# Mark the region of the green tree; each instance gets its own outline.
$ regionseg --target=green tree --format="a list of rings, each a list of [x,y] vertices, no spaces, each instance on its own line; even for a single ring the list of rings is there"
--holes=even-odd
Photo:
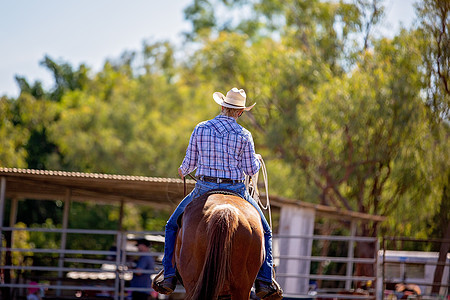
[[[24,146],[29,134],[27,130],[21,126],[16,124],[15,118],[16,116],[14,112],[14,100],[6,97],[1,97],[0,102],[0,166],[7,167],[26,167],[26,150]]]
[[[421,39],[422,45],[421,49],[425,72],[425,81],[428,87],[424,90],[426,97],[426,102],[430,107],[436,121],[443,120],[449,120],[450,100],[450,18],[450,2],[443,0],[426,0],[419,3],[417,9],[420,23],[419,30],[422,35]]]
[[[367,7],[368,2],[358,2],[354,5],[335,4],[318,1],[301,1],[285,6],[273,1],[262,1],[257,4],[268,20],[283,20],[276,29],[281,39],[263,38],[249,40],[247,35],[222,31],[216,36],[202,37],[203,46],[191,60],[192,69],[201,74],[200,83],[206,77],[215,88],[229,84],[243,86],[258,104],[243,121],[256,131],[255,140],[270,156],[269,166],[281,174],[291,177],[276,187],[277,193],[356,211],[391,216],[389,223],[395,231],[382,227],[383,232],[403,234],[426,235],[430,233],[425,225],[436,210],[441,196],[440,184],[444,181],[441,167],[437,167],[430,178],[428,167],[438,164],[448,169],[447,154],[443,145],[436,146],[425,117],[427,111],[422,100],[422,64],[419,45],[424,37],[414,32],[403,31],[392,40],[370,38],[370,27],[378,22],[383,10],[373,1],[371,14],[363,15],[361,8]],[[364,34],[364,46],[355,51],[345,52],[354,42],[354,33]],[[373,223],[361,227],[359,234],[377,236],[377,228]],[[431,212],[419,218],[413,216],[418,214],[416,207],[423,207],[423,202]],[[333,28],[339,22],[343,22],[340,33]],[[438,130],[445,135],[445,127]],[[402,212],[405,217],[397,218]],[[436,154],[432,159],[430,153]]]
[[[430,114],[432,117],[430,121],[436,141],[443,147],[447,149],[449,144],[448,139],[449,134],[448,127],[450,104],[450,46],[450,3],[447,1],[435,0],[426,0],[417,5],[417,9],[420,23],[419,30],[422,35],[422,56],[424,63],[426,88],[424,90],[426,102],[430,108]],[[441,173],[444,174],[441,186],[442,195],[439,209],[435,210],[434,222],[432,222],[433,233],[446,240],[450,239],[450,226],[449,195],[450,169],[445,162],[446,169]],[[438,293],[440,288],[444,268],[441,266],[437,266],[434,275],[434,285],[432,289],[432,293]],[[444,242],[440,244],[438,262],[443,264],[450,249],[450,243]],[[440,134],[439,126],[442,122],[446,130],[444,135]],[[448,152],[446,152],[446,162],[448,162]]]
[[[142,51],[124,52],[118,59],[106,61],[102,70],[94,74],[84,65],[75,68],[64,62],[56,62],[46,56],[42,63],[53,75],[56,84],[47,92],[38,81],[31,85],[24,78],[16,77],[22,92],[17,99],[2,98],[0,133],[3,138],[0,157],[7,165],[26,164],[30,167],[127,174],[175,177],[193,128],[198,122],[214,117],[220,109],[211,98],[214,91],[226,92],[233,85],[247,90],[248,102],[257,102],[257,106],[238,121],[253,132],[257,151],[264,155],[270,176],[270,193],[360,212],[388,216],[388,221],[380,227],[371,224],[361,225],[358,234],[374,236],[388,234],[424,237],[444,234],[442,213],[446,210],[449,177],[448,110],[448,1],[426,0],[419,5],[420,27],[416,30],[403,30],[391,39],[374,36],[376,26],[384,15],[381,1],[291,1],[195,0],[185,11],[186,18],[193,26],[181,53],[166,41],[145,42]],[[146,229],[161,226],[160,221],[148,222],[154,213],[131,205],[125,211],[129,219],[125,221],[127,228]],[[111,217],[118,212],[104,208],[101,217]],[[365,252],[364,244],[357,251]]]

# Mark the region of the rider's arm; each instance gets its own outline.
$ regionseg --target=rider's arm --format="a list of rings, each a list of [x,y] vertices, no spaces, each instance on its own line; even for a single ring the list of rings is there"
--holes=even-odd
[[[247,140],[244,146],[243,154],[241,162],[241,166],[245,174],[252,176],[258,172],[261,166],[261,163],[259,159],[261,157],[260,155],[255,153],[255,151],[253,139],[250,133],[248,133]]]
[[[187,148],[185,157],[181,165],[178,170],[179,174],[181,173],[183,177],[190,173],[197,168],[198,160],[197,138],[197,128],[199,127],[196,127],[193,132],[190,138],[189,144]]]

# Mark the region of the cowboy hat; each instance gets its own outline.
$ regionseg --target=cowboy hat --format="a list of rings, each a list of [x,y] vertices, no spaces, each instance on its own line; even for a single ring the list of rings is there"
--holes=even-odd
[[[219,92],[215,92],[213,95],[213,100],[214,98],[215,102],[222,106],[230,108],[239,109],[243,109],[247,111],[251,110],[256,103],[248,107],[245,106],[246,98],[246,94],[244,90],[242,89],[238,89],[234,86],[227,94],[226,96]]]
[[[136,242],[136,246],[140,245],[140,244],[144,245],[148,247],[151,245],[150,241],[147,240],[143,238],[144,239],[138,239]]]

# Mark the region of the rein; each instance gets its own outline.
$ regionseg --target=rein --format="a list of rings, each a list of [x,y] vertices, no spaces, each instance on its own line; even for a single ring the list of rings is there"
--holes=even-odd
[[[183,177],[184,191],[184,197],[182,198],[186,197],[187,193],[187,187],[186,180],[186,176]],[[193,180],[197,181],[197,179],[193,176],[190,174],[187,175],[190,176]]]

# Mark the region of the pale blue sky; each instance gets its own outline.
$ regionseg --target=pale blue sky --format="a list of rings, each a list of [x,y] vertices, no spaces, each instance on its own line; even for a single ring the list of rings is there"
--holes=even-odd
[[[190,4],[193,0],[133,0],[129,1],[117,0],[0,0],[0,11],[2,16],[0,20],[0,96],[5,95],[16,97],[19,90],[14,79],[15,74],[25,77],[30,83],[40,79],[48,89],[51,85],[52,80],[48,71],[38,63],[47,55],[56,60],[68,62],[75,67],[83,62],[94,70],[98,70],[107,58],[116,58],[126,50],[141,50],[143,41],[167,39],[179,44],[181,40],[181,32],[190,30],[190,24],[184,20],[183,9]],[[386,0],[387,16],[384,26],[387,32],[395,33],[401,21],[404,26],[409,26],[414,18],[413,0]]]

